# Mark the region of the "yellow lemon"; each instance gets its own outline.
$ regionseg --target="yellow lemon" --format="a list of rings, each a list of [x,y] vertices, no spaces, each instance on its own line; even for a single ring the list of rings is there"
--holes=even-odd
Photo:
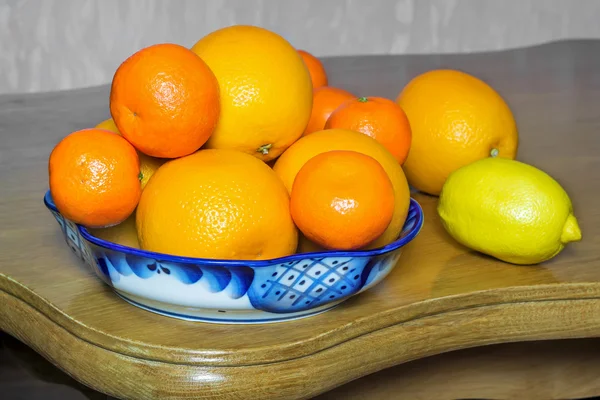
[[[140,162],[141,184],[142,189],[144,189],[149,180],[154,173],[161,165],[165,163],[165,159],[158,158],[149,156],[143,153],[138,150],[138,155]],[[105,129],[118,134],[121,135],[112,118],[103,121],[96,126],[96,128]]]
[[[450,174],[442,189],[438,206],[438,211],[445,228],[454,239],[465,246],[507,262],[518,264],[537,264],[552,258],[561,252],[567,243],[581,240],[581,232],[573,212],[572,204],[568,195],[558,182],[544,172],[532,166],[517,161],[504,158],[486,158],[462,167]]]
[[[136,213],[134,212],[133,214],[120,224],[106,228],[90,228],[89,232],[94,236],[107,241],[134,248],[139,249],[140,246],[137,234],[136,223]]]
[[[120,134],[117,127],[112,118],[109,118],[105,120],[96,125],[96,128],[108,130],[112,132]]]

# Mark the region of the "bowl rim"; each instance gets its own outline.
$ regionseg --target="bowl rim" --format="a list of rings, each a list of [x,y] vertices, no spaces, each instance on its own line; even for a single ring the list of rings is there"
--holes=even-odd
[[[335,251],[328,251],[301,253],[275,258],[262,260],[233,260],[200,258],[179,256],[143,250],[130,247],[107,241],[93,236],[84,226],[76,224],[79,234],[87,241],[99,247],[114,251],[155,260],[161,262],[167,262],[185,264],[199,264],[216,266],[239,267],[266,267],[293,261],[299,261],[311,258],[346,257],[370,257],[385,254],[403,247],[415,238],[422,228],[424,221],[424,215],[421,205],[411,196],[408,211],[415,210],[417,214],[412,228],[404,237],[397,239],[385,246],[369,250]],[[44,204],[50,210],[62,216],[53,201],[50,190],[44,194]]]

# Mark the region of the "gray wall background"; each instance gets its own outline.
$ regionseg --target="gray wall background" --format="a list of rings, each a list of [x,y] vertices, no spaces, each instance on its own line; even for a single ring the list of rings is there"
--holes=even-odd
[[[297,47],[306,49],[318,56],[334,55],[470,52],[498,50],[570,38],[600,38],[600,0],[0,0],[0,93],[16,93],[61,90],[109,83],[115,70],[122,61],[138,49],[154,43],[171,42],[189,46],[210,31],[233,24],[254,24],[276,31]]]

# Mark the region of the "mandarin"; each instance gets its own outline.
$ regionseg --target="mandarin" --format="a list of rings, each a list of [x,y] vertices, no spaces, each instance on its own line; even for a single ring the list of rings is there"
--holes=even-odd
[[[301,56],[310,74],[311,79],[312,83],[314,89],[328,85],[328,79],[326,71],[321,61],[316,57],[310,53],[304,50],[298,50],[298,52]]]
[[[336,250],[354,250],[362,248],[377,239],[386,229],[392,220],[395,204],[393,186],[386,172],[378,162],[371,157],[355,151],[328,151],[320,154],[312,158],[304,164],[297,174],[292,187],[290,204],[292,218],[302,233],[313,242],[327,249]]]
[[[293,183],[298,172],[307,161],[319,154],[334,150],[342,150],[355,151],[369,156],[378,161],[386,172],[391,181],[394,188],[395,207],[392,220],[383,234],[370,244],[368,248],[374,248],[384,246],[396,240],[401,231],[408,213],[410,198],[409,186],[401,166],[388,150],[373,138],[355,131],[340,129],[331,129],[316,132],[301,138],[280,156],[273,167],[273,171],[280,177],[288,191],[291,192]]]
[[[119,132],[139,150],[150,156],[164,158],[176,158],[190,154],[198,150],[208,139],[214,130],[220,114],[219,91],[218,83],[213,73],[203,60],[187,48],[174,44],[157,44],[143,49],[132,55],[118,67],[112,81],[110,96],[110,112]]]
[[[325,123],[333,111],[346,101],[347,101],[356,97],[354,95],[342,89],[328,86],[325,86],[314,89],[313,94],[313,101],[310,119],[303,135],[305,135],[325,129]]]
[[[404,163],[411,147],[411,128],[407,116],[399,105],[389,99],[378,97],[359,97],[345,102],[332,113],[325,124],[325,129],[341,128],[357,131],[374,138],[388,149],[400,164]]]
[[[119,224],[132,214],[138,203],[141,193],[139,160],[135,148],[121,136],[103,129],[84,129],[70,134],[64,138],[54,147],[49,158],[49,181],[50,191],[57,208],[66,218],[76,223],[89,227],[103,227]]]

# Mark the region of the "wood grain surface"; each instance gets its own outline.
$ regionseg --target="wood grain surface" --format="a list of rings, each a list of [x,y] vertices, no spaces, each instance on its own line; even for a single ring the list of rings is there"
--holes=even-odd
[[[600,395],[600,339],[576,339],[570,340],[540,341],[502,344],[485,346],[445,353],[417,360],[386,369],[356,380],[318,396],[313,400],[442,400],[465,399],[504,399],[551,400],[582,399]],[[81,384],[62,372],[30,348],[10,336],[0,332],[0,390],[3,400],[108,400],[112,399]]]
[[[434,56],[381,56],[332,58],[325,61],[331,84],[359,94],[394,98],[410,78],[431,68],[450,67],[464,70],[487,80],[505,97],[517,118],[521,143],[518,159],[537,166],[554,176],[570,194],[583,234],[583,241],[568,246],[557,258],[538,266],[521,267],[503,263],[470,251],[454,243],[443,230],[435,213],[436,198],[414,194],[425,210],[425,226],[415,241],[407,247],[394,271],[380,285],[326,313],[303,320],[278,324],[246,326],[215,325],[181,321],[148,313],[123,302],[69,251],[51,214],[43,207],[42,196],[47,187],[47,156],[56,142],[73,130],[93,126],[108,116],[108,87],[66,92],[0,97],[0,328],[26,343],[82,383],[119,398],[247,398],[276,399],[309,398],[357,378],[403,362],[451,350],[500,342],[600,336],[600,116],[597,111],[600,97],[600,41],[570,41],[498,53]]]

